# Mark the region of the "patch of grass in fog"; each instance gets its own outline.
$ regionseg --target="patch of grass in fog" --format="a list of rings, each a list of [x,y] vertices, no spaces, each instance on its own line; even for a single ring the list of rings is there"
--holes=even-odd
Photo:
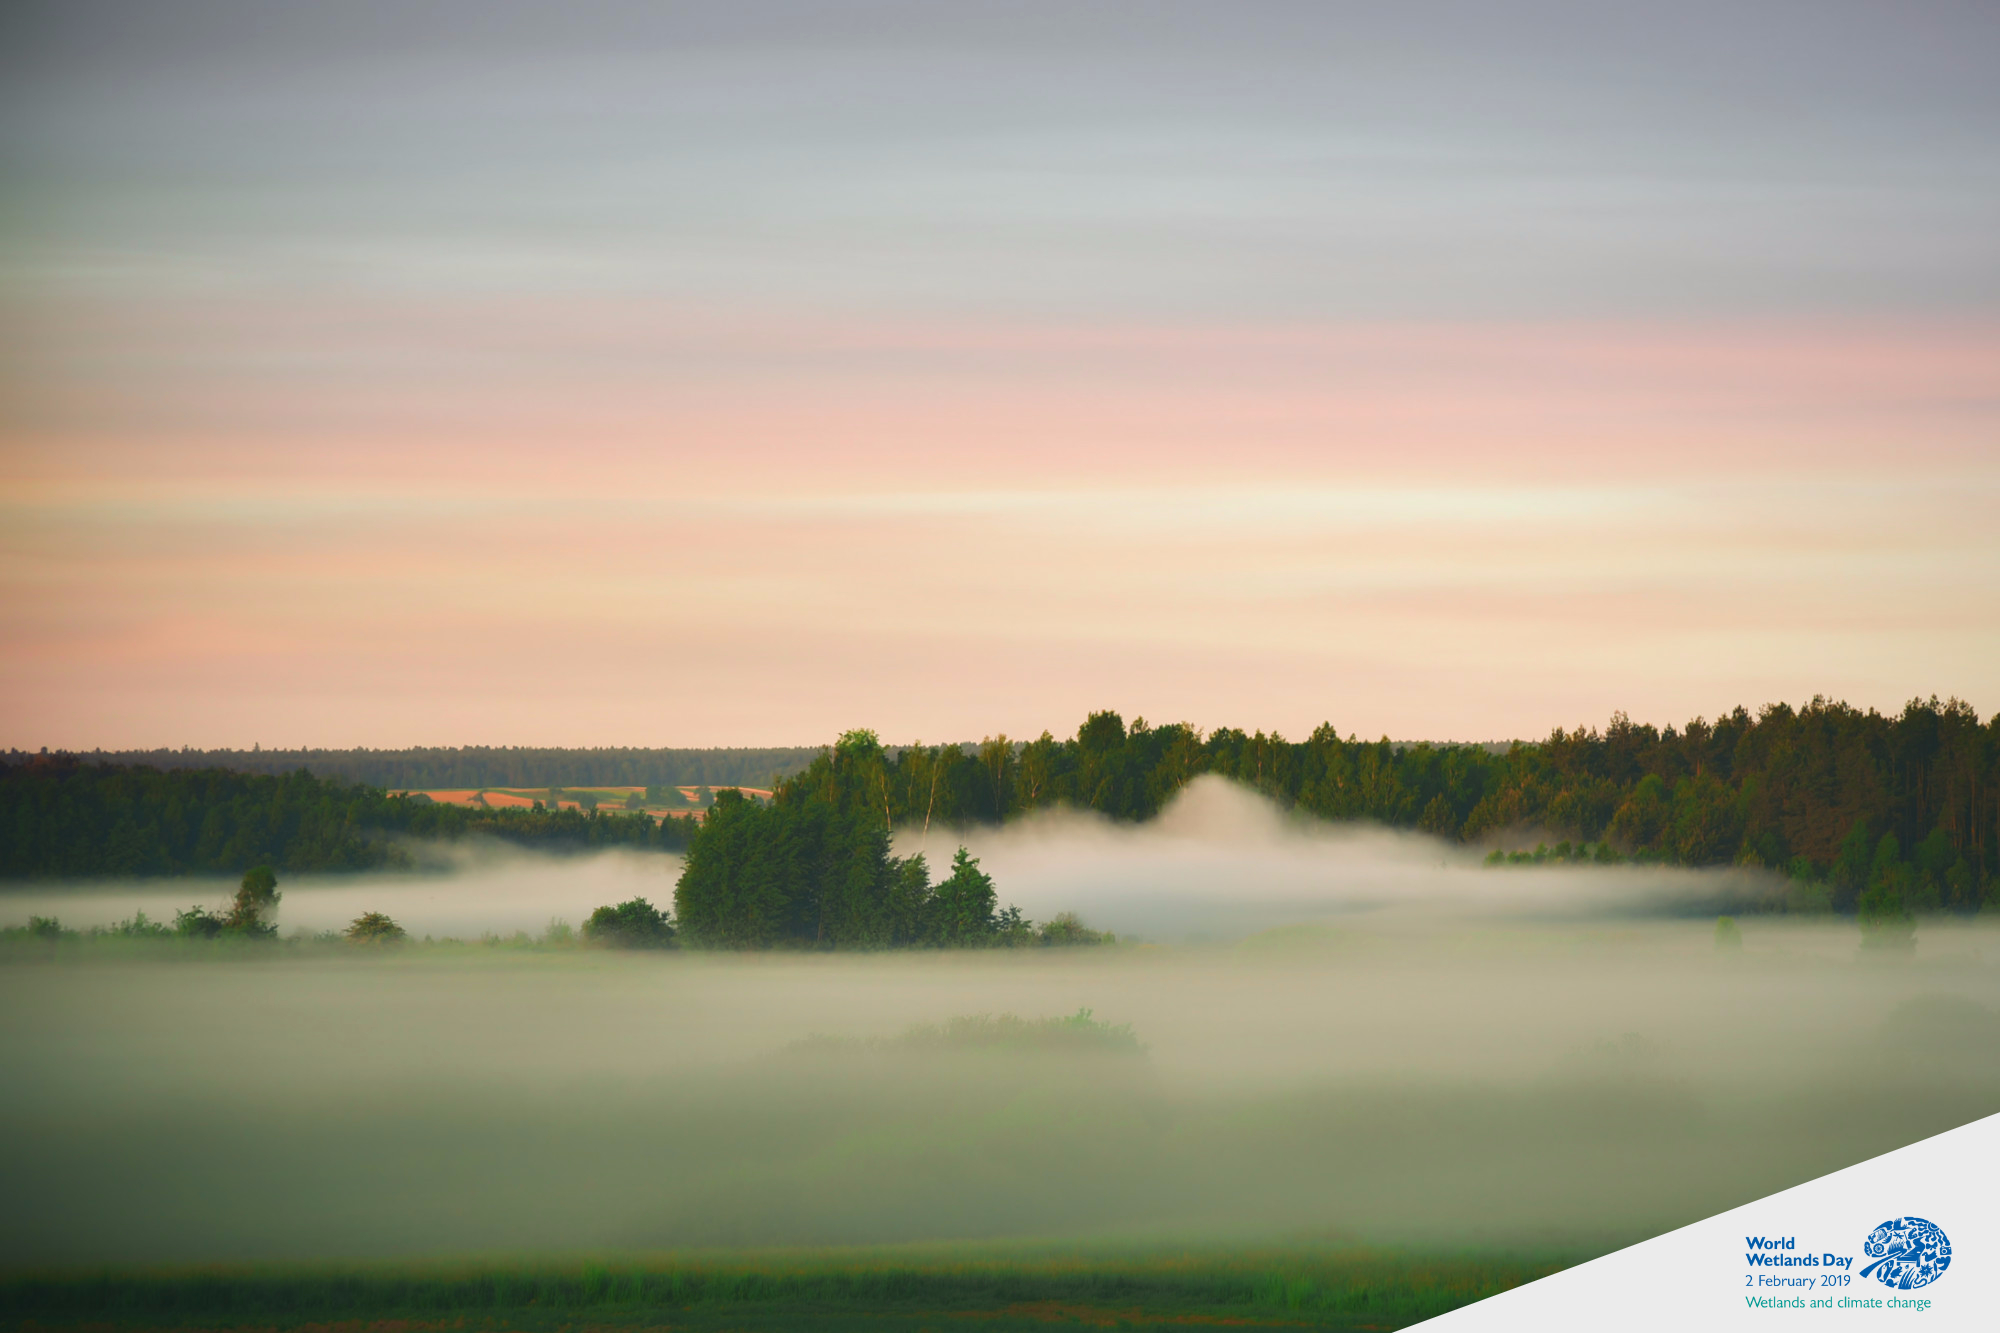
[[[599,1261],[169,1269],[27,1274],[0,1280],[0,1320],[56,1328],[290,1327],[394,1318],[406,1327],[525,1330],[670,1324],[677,1329],[918,1329],[942,1316],[984,1330],[1104,1326],[1138,1329],[1223,1321],[1238,1326],[1394,1329],[1418,1322],[1565,1268],[1588,1254],[1295,1249],[1122,1252],[1040,1248],[1009,1252],[963,1248],[840,1251]]]
[[[1130,1024],[1114,1025],[1095,1019],[1092,1009],[1080,1008],[1074,1015],[1028,1020],[1013,1014],[959,1016],[938,1025],[918,1025],[891,1039],[852,1039],[816,1034],[793,1044],[791,1050],[803,1053],[837,1053],[861,1049],[910,1053],[943,1052],[1063,1053],[1142,1054],[1145,1049]]]

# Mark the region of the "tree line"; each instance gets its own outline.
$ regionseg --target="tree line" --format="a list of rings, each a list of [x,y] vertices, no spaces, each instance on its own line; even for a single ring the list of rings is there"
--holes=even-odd
[[[1302,741],[1226,728],[1205,733],[1185,723],[1156,726],[1109,711],[1091,714],[1071,739],[990,737],[977,745],[833,748],[775,788],[775,806],[818,791],[825,799],[868,804],[886,827],[995,823],[1040,809],[1068,806],[1131,822],[1150,819],[1197,775],[1215,774],[1251,787],[1283,806],[1329,820],[1364,819],[1478,845],[1544,835],[1596,844],[1608,858],[1691,866],[1738,864],[1773,868],[1822,887],[1832,908],[1852,912],[1871,883],[1887,879],[1914,909],[1974,910],[2000,893],[2000,714],[1985,722],[1962,700],[1914,700],[1893,716],[1816,697],[1800,708],[1778,703],[1661,729],[1615,714],[1606,728],[1557,729],[1544,741],[1499,747],[1361,740],[1323,724]]]
[[[766,787],[774,777],[802,770],[819,747],[645,748],[619,747],[568,748],[467,746],[396,749],[168,749],[90,752],[76,757],[92,763],[171,770],[219,769],[281,776],[304,769],[321,776],[393,790],[549,787]],[[0,761],[18,767],[39,756],[11,750]]]
[[[362,871],[410,867],[412,842],[461,840],[481,835],[554,851],[623,847],[680,851],[692,831],[684,817],[656,822],[647,815],[543,807],[473,808],[416,800],[300,771],[282,775],[247,774],[217,769],[167,770],[108,764],[59,755],[0,765],[0,877],[17,879],[234,874],[260,864],[288,873]]]
[[[1916,700],[1890,716],[1817,697],[1798,708],[1780,703],[1659,729],[1616,714],[1605,728],[1557,729],[1544,741],[1506,747],[1364,741],[1323,724],[1303,740],[1092,713],[1071,737],[888,748],[855,731],[777,784],[769,807],[722,792],[704,824],[578,812],[424,805],[322,777],[132,768],[54,756],[0,765],[0,874],[13,877],[234,872],[262,861],[291,871],[365,869],[397,864],[401,838],[494,836],[532,845],[692,847],[689,929],[723,938],[854,940],[942,938],[961,928],[951,924],[954,896],[887,852],[889,830],[993,823],[1061,805],[1133,822],[1151,818],[1195,777],[1212,773],[1249,786],[1285,807],[1332,820],[1365,819],[1478,845],[1558,836],[1637,860],[1689,866],[1767,866],[1818,886],[1834,909],[1853,912],[1872,885],[1886,884],[1912,909],[1974,910],[2000,891],[2000,716],[1984,721],[1962,700]],[[516,785],[550,785],[537,771]]]

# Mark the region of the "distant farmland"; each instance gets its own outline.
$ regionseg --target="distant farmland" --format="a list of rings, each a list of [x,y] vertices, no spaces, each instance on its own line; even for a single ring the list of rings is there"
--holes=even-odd
[[[398,791],[478,790],[544,793],[551,786],[577,790],[625,791],[634,787],[721,787],[768,788],[774,780],[802,770],[821,750],[818,746],[759,748],[586,748],[466,746],[399,749],[168,749],[92,752],[78,756],[86,761],[171,769],[219,769],[256,774],[289,774],[304,768],[316,775]],[[17,751],[6,756],[10,763],[24,763],[32,756]]]
[[[621,810],[631,813],[647,813],[657,820],[673,817],[697,817],[712,801],[707,785],[667,786],[607,786],[572,788],[505,788],[483,787],[393,791],[389,794],[424,798],[435,803],[473,808],[531,808],[538,803],[549,809],[592,810]],[[771,789],[738,785],[733,788],[756,800],[769,801],[772,795]]]

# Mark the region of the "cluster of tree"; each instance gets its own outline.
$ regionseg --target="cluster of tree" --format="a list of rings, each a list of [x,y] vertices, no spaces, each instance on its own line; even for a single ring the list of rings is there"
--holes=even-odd
[[[724,791],[693,838],[674,897],[678,927],[692,946],[712,948],[762,948],[783,945],[832,948],[959,947],[1008,942],[1030,929],[1016,908],[999,913],[993,881],[961,847],[946,880],[933,885],[924,856],[897,858],[890,853],[890,829],[878,812],[850,801],[797,793],[763,806]]]
[[[869,731],[853,731],[821,755],[804,773],[781,783],[768,804],[753,802],[732,791],[721,792],[690,843],[674,899],[678,929],[690,946],[712,948],[798,947],[848,949],[1095,944],[1114,938],[1085,928],[1073,915],[1060,916],[1039,930],[1015,907],[999,908],[995,884],[963,846],[957,849],[948,876],[933,884],[925,856],[896,857],[890,849],[896,814],[881,803],[880,794],[895,760]]]
[[[279,776],[301,770],[389,790],[546,787],[552,784],[583,787],[767,786],[773,778],[801,770],[817,752],[816,747],[674,749],[614,747],[579,748],[462,746],[400,749],[255,749],[94,751],[80,757],[92,763],[162,769],[217,769]],[[3,761],[17,767],[38,756],[10,750]]]
[[[1033,810],[1066,804],[1127,821],[1148,819],[1193,778],[1210,772],[1246,784],[1288,807],[1329,819],[1368,819],[1473,843],[1527,828],[1594,846],[1591,854],[1694,866],[1738,863],[1773,867],[1826,884],[1834,907],[1853,912],[1870,880],[1855,867],[1894,862],[1914,903],[1967,911],[1993,896],[2000,873],[2000,715],[1985,722],[1963,701],[1916,700],[1894,717],[1817,698],[1797,710],[1782,703],[1662,730],[1615,715],[1607,729],[1556,730],[1545,742],[1496,747],[1360,741],[1324,724],[1302,742],[1226,728],[1205,734],[1189,725],[1126,724],[1116,712],[1092,713],[1071,740],[1045,734],[1025,744],[997,735],[976,746],[914,746],[851,760],[829,750],[779,788],[780,793],[858,784],[883,821],[898,824],[995,822]],[[864,766],[859,778],[842,774],[842,764]]]
[[[1534,850],[1496,848],[1489,853],[1485,863],[1490,866],[1512,865],[1579,864],[1622,864],[1628,859],[1608,841],[1601,841],[1594,846],[1587,842],[1572,842],[1564,840],[1552,848],[1545,843],[1538,843]]]
[[[165,771],[85,762],[73,756],[38,756],[24,763],[0,765],[0,878],[66,878],[232,873],[263,863],[284,872],[337,872],[409,865],[406,840],[450,840],[486,836],[550,850],[581,850],[620,846],[678,851],[687,842],[690,821],[635,814],[540,808],[469,808],[422,801],[300,772],[275,777],[214,769]]]

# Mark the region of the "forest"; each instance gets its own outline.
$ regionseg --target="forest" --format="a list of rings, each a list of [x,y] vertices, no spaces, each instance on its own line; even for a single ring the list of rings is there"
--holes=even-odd
[[[90,752],[76,756],[86,762],[167,770],[223,769],[235,772],[286,775],[303,769],[318,775],[395,791],[433,788],[767,786],[772,777],[801,770],[818,752],[818,747],[643,748],[625,747],[576,748],[467,746],[396,749],[169,749]],[[14,750],[0,757],[0,762],[20,766],[36,756]]]
[[[779,805],[810,792],[873,803],[886,826],[991,823],[1057,805],[1093,810],[1122,821],[1149,820],[1195,776],[1214,773],[1249,786],[1289,809],[1329,820],[1368,820],[1480,846],[1555,837],[1594,843],[1622,858],[1683,866],[1751,865],[1822,883],[1834,908],[1851,912],[1871,880],[1890,879],[1913,909],[1973,910],[1992,897],[2000,870],[2000,715],[1985,722],[1963,701],[1914,700],[1893,717],[1816,697],[1799,709],[1780,703],[1659,729],[1616,714],[1606,728],[1556,729],[1545,741],[1506,748],[1362,741],[1324,724],[1302,741],[1226,728],[1204,733],[1186,724],[1154,726],[1107,711],[1090,715],[1072,739],[992,737],[975,746],[876,748],[868,736],[849,753],[835,746],[775,789]]]
[[[453,842],[480,835],[553,851],[622,847],[679,850],[690,834],[689,820],[572,809],[463,807],[398,796],[301,771],[283,775],[247,774],[216,769],[168,770],[85,762],[73,756],[42,756],[0,768],[0,877],[39,879],[234,874],[259,864],[287,873],[363,871],[411,867],[410,840]]]
[[[396,863],[400,838],[460,838],[477,833],[541,847],[680,846],[694,836],[684,920],[695,935],[895,939],[923,930],[889,880],[917,870],[888,860],[887,833],[897,827],[970,826],[1066,805],[1125,821],[1149,820],[1193,777],[1212,773],[1247,785],[1288,809],[1330,820],[1368,820],[1484,847],[1571,837],[1640,861],[1689,866],[1760,865],[1820,884],[1835,910],[1852,911],[1871,882],[1889,882],[1913,910],[1974,910],[1995,897],[2000,867],[2000,725],[1959,700],[1914,700],[1893,716],[1817,697],[1797,708],[1781,703],[1660,729],[1616,714],[1605,728],[1556,729],[1546,740],[1507,747],[1364,741],[1324,724],[1303,740],[1092,713],[1071,737],[883,747],[870,732],[852,732],[775,786],[771,805],[726,797],[700,828],[601,814],[425,806],[319,776],[146,769],[42,755],[0,767],[0,876],[20,877],[231,872],[265,861],[285,871],[365,869]],[[830,879],[824,866],[852,859],[858,881]],[[569,781],[607,781],[616,774],[581,769]],[[524,784],[554,780],[539,771],[519,775]]]

